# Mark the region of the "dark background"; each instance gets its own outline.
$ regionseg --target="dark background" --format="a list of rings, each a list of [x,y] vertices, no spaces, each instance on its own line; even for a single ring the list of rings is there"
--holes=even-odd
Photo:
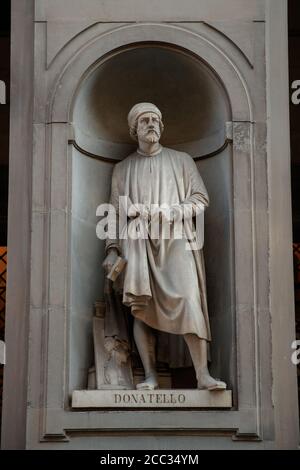
[[[299,193],[300,173],[300,105],[295,105],[290,102],[290,117],[291,139],[291,159],[292,181],[293,224],[293,234],[294,242],[300,243],[300,197]],[[289,62],[290,84],[290,91],[293,80],[300,80],[300,0],[289,0]]]
[[[291,168],[292,190],[293,226],[293,234],[294,270],[295,292],[296,335],[297,339],[300,340],[300,105],[294,105],[290,99],[290,125],[291,147]],[[300,80],[300,0],[289,0],[289,65],[290,97],[292,93],[291,85],[294,80]],[[299,414],[300,412],[300,365],[298,365],[298,384]]]

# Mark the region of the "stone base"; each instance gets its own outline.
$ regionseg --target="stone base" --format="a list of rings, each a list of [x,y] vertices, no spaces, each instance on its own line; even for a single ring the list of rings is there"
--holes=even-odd
[[[168,390],[161,389],[150,391],[126,390],[88,390],[74,391],[72,397],[72,409],[103,408],[201,408],[232,408],[232,393],[230,390],[220,391],[212,391],[192,389],[188,390]]]

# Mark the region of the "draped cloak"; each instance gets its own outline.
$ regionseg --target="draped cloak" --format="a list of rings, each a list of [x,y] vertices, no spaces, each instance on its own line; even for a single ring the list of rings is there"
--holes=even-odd
[[[130,217],[126,218],[125,227],[129,233],[137,226],[136,221],[148,226],[152,224],[144,221],[136,209],[138,204],[144,204],[147,208],[152,204],[167,205],[175,210],[176,217],[181,219],[182,209],[186,207],[183,228],[184,238],[180,239],[164,239],[160,236],[156,239],[151,237],[151,231],[145,239],[124,238],[124,226],[119,227],[116,239],[109,238],[106,242],[106,252],[113,246],[127,259],[126,268],[115,282],[115,289],[121,291],[123,304],[131,308],[132,315],[156,330],[181,335],[193,332],[200,338],[210,341],[211,337],[207,307],[205,272],[201,236],[203,232],[203,212],[209,201],[207,192],[197,167],[192,157],[185,153],[162,147],[159,154],[148,156],[135,152],[119,163],[115,165],[112,178],[110,202],[119,215],[119,196],[127,201]],[[197,232],[198,249],[188,249],[194,239]],[[195,217],[197,217],[197,223],[195,228]]]

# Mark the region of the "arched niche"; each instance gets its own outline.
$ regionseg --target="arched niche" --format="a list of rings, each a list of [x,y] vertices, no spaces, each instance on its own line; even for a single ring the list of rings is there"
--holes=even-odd
[[[128,111],[136,102],[147,101],[155,103],[162,111],[166,127],[162,140],[163,145],[181,150],[188,151],[193,157],[210,153],[221,147],[225,140],[225,122],[230,119],[230,110],[223,86],[213,71],[205,63],[183,49],[172,47],[167,45],[146,43],[127,48],[123,48],[104,59],[90,72],[81,85],[76,95],[72,119],[76,143],[86,151],[110,158],[121,159],[135,149],[135,144],[130,138],[128,131],[127,118]]]
[[[206,62],[185,49],[166,44],[152,42],[135,44],[112,51],[88,70],[74,94],[71,117],[75,147],[72,148],[71,293],[70,305],[71,319],[70,356],[70,391],[86,387],[87,371],[92,362],[92,344],[91,323],[94,302],[103,298],[103,272],[100,264],[104,256],[104,242],[97,239],[95,232],[97,206],[109,199],[111,173],[114,162],[126,157],[137,146],[129,138],[127,123],[127,114],[133,104],[142,101],[154,102],[162,110],[165,130],[162,141],[163,145],[190,153],[197,161],[198,167],[209,192],[211,204],[205,215],[205,252],[209,308],[213,338],[211,353],[214,373],[226,380],[231,388],[235,383],[234,331],[235,325],[233,301],[232,184],[232,150],[230,145],[226,146],[226,122],[231,120],[232,113],[229,97],[221,80]],[[180,374],[174,374],[175,385],[190,388],[190,376],[180,380]],[[186,350],[182,341],[182,354],[186,356]],[[170,340],[169,351],[173,347]],[[187,357],[186,364],[191,364]]]

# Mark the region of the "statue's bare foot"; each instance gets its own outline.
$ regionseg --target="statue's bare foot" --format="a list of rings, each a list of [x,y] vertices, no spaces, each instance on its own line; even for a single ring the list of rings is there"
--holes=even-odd
[[[201,374],[198,379],[198,389],[202,390],[204,389],[212,391],[213,390],[225,390],[227,386],[225,382],[212,378],[209,373],[205,373],[207,374]]]
[[[144,381],[136,385],[136,389],[139,390],[153,390],[158,388],[158,382],[157,377],[154,373],[153,375],[149,375]]]

